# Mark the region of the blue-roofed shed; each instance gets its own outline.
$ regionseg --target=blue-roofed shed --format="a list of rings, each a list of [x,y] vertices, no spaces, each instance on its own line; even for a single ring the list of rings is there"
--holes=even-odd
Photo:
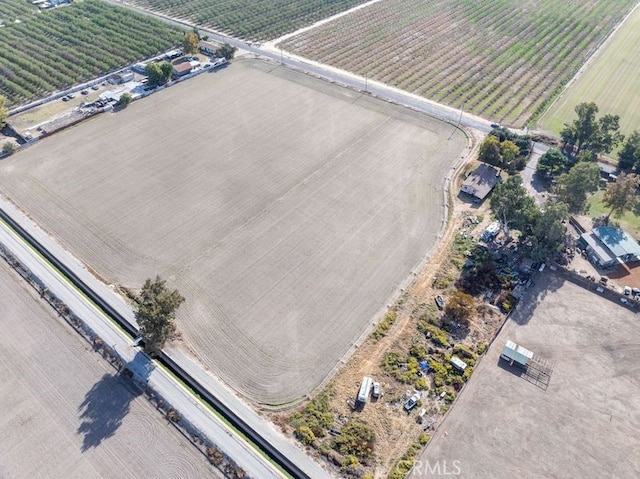
[[[580,246],[587,251],[588,256],[591,261],[601,267],[609,267],[614,266],[619,263],[625,263],[640,260],[640,244],[629,234],[625,231],[619,228],[609,227],[598,227],[581,235],[580,242]]]

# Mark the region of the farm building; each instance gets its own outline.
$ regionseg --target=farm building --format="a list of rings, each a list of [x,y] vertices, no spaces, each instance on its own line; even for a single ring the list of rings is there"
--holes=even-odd
[[[483,162],[479,167],[475,170],[465,179],[460,191],[466,193],[482,201],[492,190],[500,180],[500,171],[496,168]]]
[[[112,84],[122,84],[134,80],[134,73],[131,71],[124,71],[126,72],[117,73],[111,76],[109,80]]]
[[[215,56],[217,49],[218,51],[219,45],[216,44],[211,42],[204,41],[200,41],[199,44],[199,51],[203,54],[211,56]]]
[[[201,64],[196,61],[188,61],[177,64],[174,64],[173,67],[174,71],[174,75],[179,78],[189,74],[197,67]]]
[[[605,268],[613,267],[619,263],[625,263],[640,260],[640,246],[637,241],[630,236],[627,232],[619,228],[609,227],[598,227],[582,234],[578,243],[578,246],[587,252],[588,259],[598,267]]]
[[[500,357],[505,360],[513,364],[514,363],[521,366],[526,366],[533,357],[533,352],[532,352],[525,348],[516,344],[514,341],[508,340],[505,345],[502,352]]]

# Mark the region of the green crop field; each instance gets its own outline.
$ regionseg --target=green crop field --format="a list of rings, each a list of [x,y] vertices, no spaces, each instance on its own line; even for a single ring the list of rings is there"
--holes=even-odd
[[[368,0],[180,0],[131,0],[137,6],[164,14],[171,17],[183,19],[197,25],[211,28],[224,33],[250,40],[270,40],[363,3]]]
[[[170,48],[181,40],[181,30],[146,16],[96,0],[87,0],[69,5],[41,11],[25,0],[0,0],[0,94],[6,97],[10,106],[14,106],[125,66],[131,63]]]
[[[283,41],[278,45],[287,51],[380,81],[449,105],[512,126],[522,126],[533,123],[626,14],[637,4],[637,0],[437,0],[418,2],[414,0],[386,0],[368,6]]]
[[[574,107],[581,102],[592,101],[598,105],[601,113],[619,114],[621,121],[621,130],[627,134],[640,127],[640,52],[637,48],[640,44],[640,8],[637,8],[583,72],[567,89],[558,100],[542,118],[539,125],[541,129],[558,134],[565,122],[570,122],[575,118]]]

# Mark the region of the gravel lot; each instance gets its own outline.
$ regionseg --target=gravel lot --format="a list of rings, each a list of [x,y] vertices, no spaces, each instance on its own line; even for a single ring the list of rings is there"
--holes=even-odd
[[[252,399],[271,404],[286,403],[308,394],[329,374],[436,241],[442,218],[443,178],[466,149],[466,138],[451,126],[280,67],[248,59],[215,73],[205,74],[135,103],[120,113],[105,115],[51,137],[0,164],[0,189],[107,281],[138,288],[147,277],[162,274],[188,298],[177,319],[187,344],[214,373]]]
[[[536,285],[506,325],[474,373],[471,380],[432,440],[412,475],[413,479],[431,477],[492,478],[565,478],[640,477],[640,381],[640,325],[637,314],[551,274],[536,277]],[[499,362],[499,356],[506,339],[512,339],[555,365],[547,391],[513,373],[518,371]]]
[[[0,261],[0,326],[3,332],[0,336],[0,376],[2,380],[0,391],[0,431],[0,478],[181,478],[221,477],[198,451],[129,385],[114,375],[114,371],[96,354],[64,323],[53,315],[51,310],[10,270],[4,261]]]

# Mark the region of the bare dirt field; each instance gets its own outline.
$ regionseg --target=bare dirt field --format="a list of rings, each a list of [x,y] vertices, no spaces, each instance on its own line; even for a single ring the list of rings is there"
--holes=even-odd
[[[295,400],[312,391],[354,344],[395,291],[436,242],[443,215],[443,179],[467,148],[466,137],[451,126],[339,87],[259,61],[245,60],[217,73],[205,74],[145,99],[116,114],[104,115],[50,138],[0,163],[0,189],[106,280],[134,288],[156,273],[164,276],[188,298],[177,317],[185,340],[207,367],[247,396],[262,403],[279,404]]]
[[[640,325],[636,314],[554,275],[546,274],[537,276],[535,285],[521,303],[477,368],[471,379],[415,467],[412,477],[510,478],[519,477],[536,478],[565,477],[569,478],[640,477],[640,460],[637,454],[640,443]],[[498,359],[507,338],[522,345],[554,365],[547,389]]]
[[[0,326],[3,332],[0,336],[0,375],[2,379],[0,425],[0,478],[167,478],[222,477],[192,445],[140,395],[123,380],[69,328],[52,314],[51,310],[1,261],[0,266]]]

